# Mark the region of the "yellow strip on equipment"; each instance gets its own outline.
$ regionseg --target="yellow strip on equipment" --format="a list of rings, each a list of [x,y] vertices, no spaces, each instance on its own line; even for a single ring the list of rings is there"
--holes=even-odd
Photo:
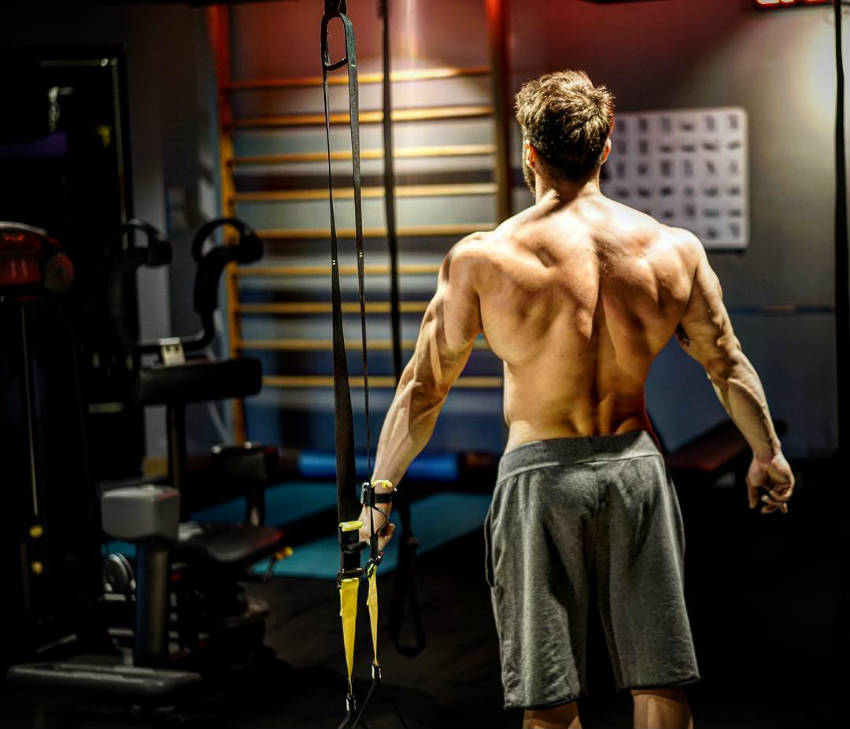
[[[369,609],[371,628],[371,632],[373,647],[373,664],[378,667],[379,664],[377,655],[378,629],[378,597],[376,579],[377,573],[377,569],[373,569],[368,577],[369,582],[367,604]]]
[[[342,625],[349,690],[353,692],[352,679],[356,625],[359,578],[347,578],[340,581],[339,587],[341,608],[340,613]]]

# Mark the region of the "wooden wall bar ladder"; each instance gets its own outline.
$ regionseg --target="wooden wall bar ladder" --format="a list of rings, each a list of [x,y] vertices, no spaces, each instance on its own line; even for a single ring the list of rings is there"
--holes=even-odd
[[[242,9],[218,5],[208,9],[208,24],[216,61],[219,134],[218,138],[221,208],[224,215],[240,215],[240,206],[309,205],[327,198],[327,189],[238,189],[236,176],[240,168],[285,168],[292,164],[322,163],[326,158],[324,150],[255,150],[238,155],[234,134],[256,131],[280,134],[293,133],[324,123],[322,114],[304,113],[234,116],[234,97],[244,95],[321,87],[321,77],[232,79],[231,22]],[[494,196],[496,215],[500,220],[510,214],[510,174],[508,162],[508,124],[509,110],[504,0],[481,0],[486,3],[491,64],[458,68],[428,68],[392,72],[393,83],[422,82],[490,76],[493,103],[465,103],[462,98],[453,104],[393,109],[394,124],[438,123],[490,118],[494,124],[493,140],[476,143],[400,145],[392,152],[397,159],[447,160],[454,157],[492,157],[495,162],[492,182],[398,185],[396,194],[400,198]],[[291,265],[262,265],[239,268],[232,265],[226,277],[228,334],[231,357],[245,351],[307,352],[327,350],[330,341],[307,337],[267,339],[242,337],[242,321],[245,316],[290,317],[329,315],[331,305],[325,301],[241,302],[240,293],[245,281],[259,282],[328,276],[329,266],[301,265],[296,261]],[[496,220],[474,221],[464,223],[399,225],[400,238],[447,238],[447,244],[476,230],[492,229]],[[280,245],[286,242],[326,241],[329,237],[328,227],[294,228],[264,227],[256,226],[263,240]],[[263,385],[276,388],[330,388],[333,378],[313,374],[287,375],[267,373]],[[498,388],[502,377],[474,376],[461,378],[457,386],[476,389]],[[430,264],[402,264],[401,274],[435,276],[439,266]],[[237,439],[245,438],[245,413],[242,401],[234,406],[234,428]],[[360,124],[380,124],[382,110],[360,110]],[[402,310],[406,315],[424,312],[427,301],[402,301]],[[370,301],[368,314],[385,314],[390,309],[387,301]],[[382,73],[360,73],[360,85],[381,84]],[[363,161],[383,159],[383,149],[365,148],[362,153]],[[372,386],[392,388],[392,377],[370,376]],[[363,232],[367,238],[383,238],[387,232],[382,227],[369,227]],[[387,265],[368,265],[367,274],[386,276]],[[364,198],[383,196],[383,188],[365,186]],[[351,160],[350,152],[338,150],[331,155],[334,161]],[[333,114],[332,124],[348,124],[348,113]],[[353,238],[353,230],[343,227],[339,232],[341,238]],[[346,80],[342,76],[329,78],[332,85],[342,85]],[[375,349],[388,348],[388,341],[374,340]],[[337,189],[334,196],[344,201],[347,190]],[[356,304],[345,303],[345,312],[357,312]],[[343,266],[341,272],[350,276],[354,268]],[[475,348],[487,348],[483,339]],[[252,226],[250,215],[242,214]]]

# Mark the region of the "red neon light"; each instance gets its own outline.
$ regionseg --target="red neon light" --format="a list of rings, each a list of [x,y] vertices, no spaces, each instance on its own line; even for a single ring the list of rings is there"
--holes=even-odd
[[[817,5],[832,4],[832,0],[754,0],[757,7],[764,8],[770,8],[809,5]]]

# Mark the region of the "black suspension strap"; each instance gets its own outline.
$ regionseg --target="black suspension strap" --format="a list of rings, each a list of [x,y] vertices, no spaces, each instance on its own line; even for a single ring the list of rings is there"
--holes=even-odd
[[[850,387],[846,381],[845,374],[850,363],[850,286],[847,281],[850,276],[850,252],[848,244],[847,176],[846,171],[847,156],[845,130],[846,115],[845,70],[843,56],[844,39],[843,35],[844,25],[843,10],[846,0],[833,0],[834,6],[836,78],[837,82],[835,134],[836,199],[835,204],[835,297],[838,410],[838,448],[836,459],[840,458],[850,445]],[[835,661],[847,660],[850,649],[850,581],[845,577],[841,586],[841,596],[836,606],[833,624],[833,657]]]
[[[838,373],[846,372],[850,362],[850,292],[848,288],[848,276],[850,272],[850,252],[848,248],[848,224],[845,123],[845,71],[843,57],[843,0],[833,0],[834,6],[836,74],[837,84],[835,136],[836,193],[835,212],[835,298]],[[838,400],[838,431],[839,453],[844,452],[850,445],[850,387],[842,375],[837,380]]]
[[[381,678],[377,654],[377,634],[378,612],[376,570],[382,558],[374,528],[374,511],[379,503],[388,503],[390,496],[375,494],[375,483],[363,484],[361,499],[372,515],[372,537],[369,544],[370,558],[364,571],[359,554],[366,545],[359,540],[360,520],[356,484],[353,416],[344,337],[339,272],[339,257],[334,205],[328,73],[343,67],[347,68],[357,269],[361,327],[361,347],[364,384],[364,410],[368,469],[371,474],[371,438],[369,420],[369,403],[364,251],[362,224],[358,81],[354,29],[348,16],[345,0],[325,0],[321,29],[322,78],[327,146],[330,214],[332,322],[333,338],[336,458],[337,462],[338,530],[340,550],[340,565],[337,578],[347,673],[346,716],[339,728],[362,725],[362,715]],[[368,577],[369,589],[368,600],[373,646],[372,683],[362,705],[358,707],[352,681],[359,586],[363,575]],[[345,56],[338,61],[331,61],[328,39],[329,23],[338,18],[344,30]]]
[[[398,241],[395,202],[395,179],[393,155],[391,78],[390,0],[379,0],[379,13],[382,23],[383,76],[382,85],[382,118],[384,169],[384,192],[386,225],[390,264],[390,312],[393,362],[396,387],[400,381],[402,368]],[[394,582],[395,591],[391,608],[389,626],[390,636],[397,650],[405,656],[416,656],[425,648],[425,633],[418,600],[415,579],[415,563],[419,542],[413,531],[409,499],[405,490],[396,493],[395,502],[401,523],[401,532],[399,542],[399,560]],[[401,633],[408,606],[413,623],[416,640],[411,644],[401,644]]]

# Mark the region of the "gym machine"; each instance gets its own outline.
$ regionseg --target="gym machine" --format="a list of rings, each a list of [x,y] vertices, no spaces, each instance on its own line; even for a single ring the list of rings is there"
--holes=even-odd
[[[139,370],[136,391],[137,404],[144,406],[165,406],[168,443],[168,476],[160,480],[180,493],[181,517],[177,537],[170,551],[171,606],[176,618],[172,626],[179,648],[190,656],[204,654],[204,665],[244,661],[262,644],[268,605],[248,595],[240,583],[247,577],[247,568],[264,558],[272,557],[272,563],[283,555],[283,530],[263,524],[266,487],[277,480],[278,449],[253,443],[214,447],[211,468],[197,472],[188,469],[185,417],[187,404],[250,396],[260,391],[262,374],[259,359],[248,357],[214,359],[203,354],[215,337],[214,319],[221,275],[229,263],[250,263],[262,257],[262,243],[253,230],[236,218],[221,218],[203,225],[193,239],[192,253],[197,265],[194,292],[194,309],[201,321],[201,330],[195,335],[139,342],[124,327],[125,284],[134,280],[138,268],[165,265],[171,261],[171,247],[151,225],[134,220],[128,224],[147,235],[147,245],[131,248],[112,263],[109,282],[110,308],[115,330],[129,350],[141,357],[156,356],[156,362]],[[243,524],[200,524],[187,520],[193,505],[210,504],[210,497],[203,493],[208,487],[214,497],[222,493],[243,497],[246,504]],[[224,226],[237,230],[237,243],[203,248],[214,231]],[[120,579],[125,585],[133,578],[131,574]],[[104,492],[104,505],[109,497],[110,490]]]
[[[57,659],[11,666],[6,675],[11,682],[93,689],[140,697],[161,698],[200,682],[199,674],[158,669],[155,665],[164,663],[163,630],[167,607],[161,595],[167,590],[167,572],[161,570],[161,551],[176,538],[178,494],[172,489],[154,485],[133,494],[115,492],[102,502],[104,525],[112,534],[137,541],[143,578],[138,581],[135,665],[125,665],[119,652],[112,650],[100,619],[98,511],[86,464],[85,431],[77,376],[74,332],[62,302],[74,279],[74,266],[58,242],[41,229],[17,223],[0,223],[0,321],[7,344],[2,362],[10,405],[2,422],[4,440],[14,446],[18,458],[6,458],[11,485],[4,532],[16,543],[17,570],[4,559],[9,588],[5,608],[19,633],[6,648],[12,660],[34,654]],[[101,652],[102,660],[74,660],[73,653]]]

